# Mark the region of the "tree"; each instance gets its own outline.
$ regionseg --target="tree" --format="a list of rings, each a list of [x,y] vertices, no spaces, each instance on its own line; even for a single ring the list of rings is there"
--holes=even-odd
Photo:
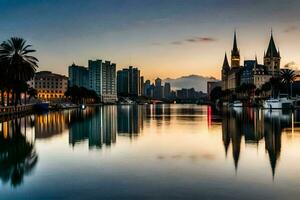
[[[19,86],[32,79],[36,70],[38,67],[38,59],[30,55],[30,54],[35,52],[35,50],[31,49],[31,45],[27,45],[26,40],[17,37],[13,37],[8,40],[3,42],[0,46],[0,66],[4,73],[5,79],[5,83],[8,92],[12,91],[12,101],[16,106],[18,98],[20,100],[20,93],[18,90]]]
[[[29,95],[29,100],[32,98],[36,98],[37,96],[37,90],[31,87],[32,88],[28,88],[27,94]]]
[[[262,91],[260,88],[257,88],[255,91],[255,95],[257,96],[261,96],[260,95]]]
[[[281,69],[280,73],[281,77],[281,82],[286,85],[286,91],[290,94],[288,95],[292,95],[291,86],[291,85],[294,81],[295,77],[295,73],[294,70],[293,70],[286,68],[285,69]],[[290,91],[289,89],[290,87]]]
[[[270,82],[272,94],[273,97],[278,97],[280,89],[281,89],[281,77],[272,77],[269,82]]]
[[[99,98],[95,91],[87,89],[85,87],[71,86],[73,87],[69,87],[65,93],[65,96],[71,98],[71,100],[72,102],[77,104],[82,103],[84,103],[90,99],[92,99],[94,102],[99,100]]]
[[[222,97],[222,89],[219,85],[218,87],[213,88],[210,94],[210,97],[211,101],[215,101],[214,102]]]

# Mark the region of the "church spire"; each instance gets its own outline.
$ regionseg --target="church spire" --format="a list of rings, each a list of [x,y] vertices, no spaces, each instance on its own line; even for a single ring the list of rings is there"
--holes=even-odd
[[[277,50],[273,37],[273,32],[271,29],[271,34],[269,43],[267,51],[265,56],[268,57],[280,57],[279,52]]]
[[[222,65],[223,69],[226,68],[230,68],[229,63],[228,61],[226,51],[225,54],[225,58],[224,56],[223,67]]]
[[[233,47],[231,53],[231,67],[240,67],[240,54],[239,50],[237,46],[237,42],[236,31],[235,29],[234,34]]]
[[[236,29],[234,32],[234,36],[233,47],[232,51],[236,53],[238,53],[237,43],[236,34]]]

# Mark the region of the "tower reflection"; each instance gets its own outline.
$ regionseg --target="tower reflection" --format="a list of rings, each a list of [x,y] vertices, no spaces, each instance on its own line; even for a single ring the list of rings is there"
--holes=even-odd
[[[281,146],[281,137],[283,128],[292,127],[292,113],[289,111],[284,111],[278,110],[276,111],[262,110],[247,108],[244,109],[240,108],[241,109],[236,109],[224,111],[222,115],[222,138],[226,156],[231,143],[232,149],[232,157],[233,155],[235,169],[237,170],[239,161],[242,138],[243,137],[246,144],[253,144],[258,146],[260,141],[264,139],[265,147],[267,153],[269,157],[270,164],[273,177],[274,177],[277,163],[280,156]]]

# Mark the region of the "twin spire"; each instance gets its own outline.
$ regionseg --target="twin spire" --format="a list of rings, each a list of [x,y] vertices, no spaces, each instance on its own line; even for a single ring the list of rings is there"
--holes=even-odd
[[[279,50],[277,50],[273,37],[273,32],[271,29],[271,35],[267,51],[268,52],[264,53],[264,57],[268,57],[272,58],[276,57],[280,58],[280,54]],[[239,57],[240,55],[239,50],[237,46],[237,42],[236,31],[235,29],[234,34],[233,47],[231,53],[232,56]],[[223,63],[223,68],[225,69],[230,68],[229,62],[228,61],[226,52],[225,51],[225,55]],[[255,56],[255,59],[257,63],[257,56]]]
[[[236,31],[235,29],[234,33],[234,37],[233,46],[232,52],[231,52],[233,56],[240,56],[239,51],[237,46]]]
[[[228,61],[226,52],[225,51],[225,55],[223,63],[223,68],[228,68],[226,67],[230,68],[229,63]]]

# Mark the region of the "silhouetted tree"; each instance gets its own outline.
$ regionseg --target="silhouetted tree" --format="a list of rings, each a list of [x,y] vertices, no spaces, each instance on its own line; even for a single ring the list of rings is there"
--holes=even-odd
[[[25,91],[17,90],[21,87],[24,86],[26,82],[32,79],[37,68],[38,59],[30,55],[32,53],[36,50],[31,49],[31,45],[27,45],[26,40],[17,37],[13,37],[8,40],[3,42],[0,46],[0,63],[2,76],[3,80],[0,85],[5,85],[0,87],[1,91],[12,92],[12,102],[16,105],[18,100],[20,99],[20,93]]]
[[[95,102],[96,102],[100,99],[99,98],[95,91],[87,89],[85,87],[71,86],[73,87],[69,87],[65,93],[65,96],[71,98],[71,100],[72,102],[77,104],[81,103],[85,103],[87,101],[85,100],[91,99]]]
[[[216,100],[220,99],[222,96],[222,89],[219,85],[218,87],[216,87],[211,91],[210,96],[210,100],[214,102],[216,102]]]
[[[291,95],[291,90],[288,89],[291,88],[291,84],[294,82],[295,76],[295,72],[293,70],[286,68],[285,69],[281,69],[280,73],[282,81],[281,79],[281,81],[284,85],[285,83],[287,93]]]
[[[29,100],[32,98],[36,98],[37,96],[37,90],[31,87],[32,88],[28,88],[27,94],[29,95]]]

